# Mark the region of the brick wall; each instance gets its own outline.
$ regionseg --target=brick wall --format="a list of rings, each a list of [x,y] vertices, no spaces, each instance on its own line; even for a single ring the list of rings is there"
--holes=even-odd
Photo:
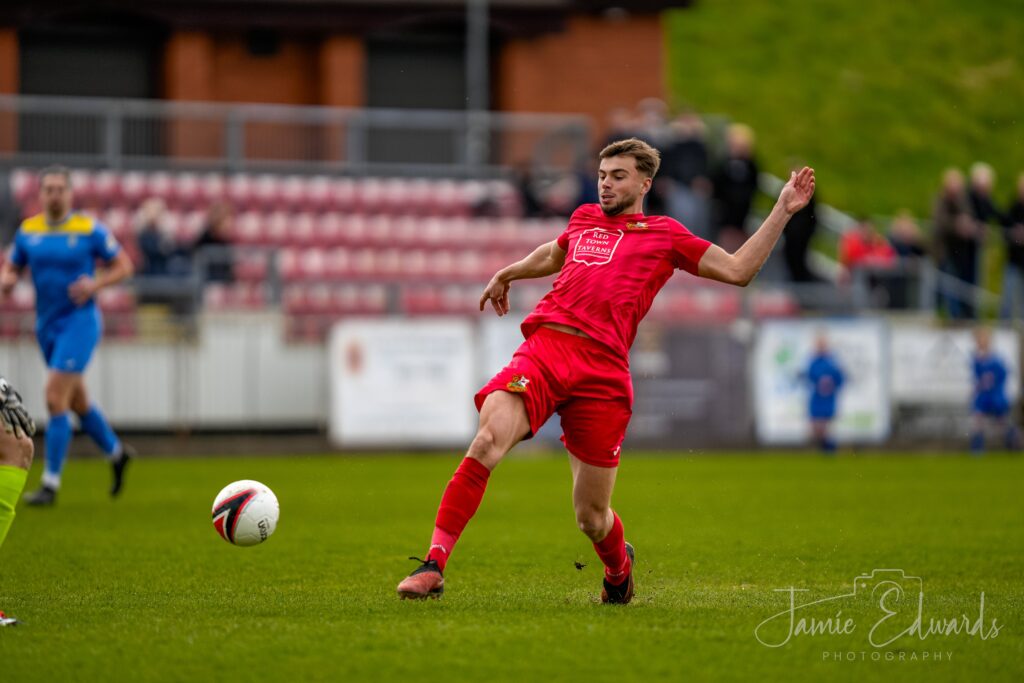
[[[618,19],[584,16],[570,18],[565,32],[507,42],[498,62],[498,89],[496,106],[502,110],[562,113],[580,112],[591,115],[597,125],[596,139],[603,137],[603,126],[608,111],[617,106],[631,106],[644,97],[665,97],[664,52],[662,26],[658,15],[641,15]]]

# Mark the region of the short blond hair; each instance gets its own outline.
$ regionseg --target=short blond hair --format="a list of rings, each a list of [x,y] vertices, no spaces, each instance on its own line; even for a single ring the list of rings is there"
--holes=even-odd
[[[641,174],[651,178],[655,176],[660,166],[660,154],[658,150],[642,140],[635,138],[629,138],[613,142],[605,147],[599,154],[600,160],[616,156],[631,156],[635,159],[637,169]]]

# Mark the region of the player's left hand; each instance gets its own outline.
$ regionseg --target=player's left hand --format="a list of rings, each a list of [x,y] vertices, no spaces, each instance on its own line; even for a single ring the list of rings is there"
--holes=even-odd
[[[479,303],[480,307],[480,312],[484,310],[488,299],[498,316],[500,317],[508,313],[510,309],[509,298],[509,293],[510,285],[495,275],[484,290]]]
[[[792,172],[789,180],[783,188],[777,202],[787,213],[793,214],[805,207],[808,203],[815,190],[815,183],[814,170],[809,167],[804,167],[798,172]]]
[[[4,378],[0,376],[0,420],[5,431],[9,433],[13,433],[16,438],[21,438],[25,436],[34,436],[36,429],[35,423],[22,404],[20,395]]]
[[[87,275],[82,274],[75,282],[68,286],[68,293],[70,297],[75,304],[80,306],[86,303],[93,298],[99,287],[95,279]]]

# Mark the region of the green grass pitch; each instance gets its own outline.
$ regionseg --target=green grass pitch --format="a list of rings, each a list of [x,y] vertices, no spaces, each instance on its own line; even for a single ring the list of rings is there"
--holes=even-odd
[[[157,459],[137,463],[122,500],[106,499],[107,466],[97,460],[72,460],[57,508],[21,509],[0,558],[0,607],[26,623],[0,631],[0,681],[205,681],[246,679],[294,681],[609,681],[1024,680],[1024,458],[1007,456],[841,456],[831,461],[808,454],[663,455],[626,453],[614,501],[638,554],[636,600],[627,608],[598,605],[601,568],[587,540],[574,528],[568,467],[563,457],[511,456],[493,475],[483,505],[454,552],[442,601],[399,602],[393,587],[415,565],[404,558],[424,552],[441,490],[458,461],[453,455]],[[985,630],[996,620],[998,635],[906,636],[878,650],[868,642],[868,630],[886,614],[867,593],[800,614],[855,622],[852,633],[798,634],[782,647],[768,649],[754,637],[757,625],[785,608],[786,596],[772,589],[794,586],[809,600],[849,593],[855,577],[880,568],[899,568],[922,579],[924,619],[977,619],[981,592],[985,594]],[[212,498],[224,484],[243,477],[261,480],[277,491],[283,510],[277,533],[263,546],[237,549],[220,540],[209,523]],[[789,630],[774,620],[762,633],[770,643]],[[909,620],[906,600],[885,627]]]

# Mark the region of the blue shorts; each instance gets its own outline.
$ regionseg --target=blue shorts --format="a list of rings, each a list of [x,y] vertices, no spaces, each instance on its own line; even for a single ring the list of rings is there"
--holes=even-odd
[[[836,409],[836,401],[834,396],[822,397],[816,396],[812,396],[809,406],[809,415],[812,420],[830,420],[835,417]]]
[[[1009,404],[1005,397],[985,394],[980,394],[975,398],[973,407],[975,412],[990,417],[1004,417],[1009,411]]]
[[[80,309],[69,315],[54,321],[43,328],[37,330],[37,339],[48,367],[54,371],[70,373],[83,373],[100,341],[102,328],[99,313],[94,307]]]

